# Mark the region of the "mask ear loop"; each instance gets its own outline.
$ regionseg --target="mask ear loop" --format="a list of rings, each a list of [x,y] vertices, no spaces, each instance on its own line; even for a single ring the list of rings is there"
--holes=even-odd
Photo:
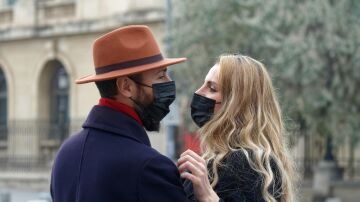
[[[137,105],[139,105],[137,101],[136,101],[131,97],[128,98]]]
[[[130,77],[128,75],[129,80],[132,80],[135,84],[142,85],[148,87],[150,87],[144,84],[140,84],[142,83],[138,82]],[[136,100],[131,97],[129,97],[130,100],[138,106],[142,106],[140,105],[139,104]]]
[[[139,85],[151,88],[153,88],[153,87],[142,83],[137,81],[136,80],[131,78],[131,77],[128,76],[128,78],[134,82],[135,83]],[[128,98],[138,106],[141,107],[142,105],[134,99],[131,97]]]

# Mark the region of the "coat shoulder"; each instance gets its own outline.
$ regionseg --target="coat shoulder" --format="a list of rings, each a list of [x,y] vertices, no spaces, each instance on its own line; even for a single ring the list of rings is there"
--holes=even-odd
[[[158,153],[153,153],[151,158],[147,159],[147,161],[143,164],[141,173],[138,179],[138,185],[139,197],[140,201],[171,201],[175,202],[179,201],[187,201],[185,193],[181,182],[179,173],[177,168],[175,164],[168,158]]]

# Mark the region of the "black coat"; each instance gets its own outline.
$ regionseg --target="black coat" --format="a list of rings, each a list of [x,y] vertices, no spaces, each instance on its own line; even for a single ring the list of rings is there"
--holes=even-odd
[[[223,166],[218,169],[219,179],[217,184],[214,189],[222,201],[227,202],[260,202],[264,201],[261,193],[262,177],[255,171],[251,168],[243,152],[241,151],[237,151],[229,154],[222,162]],[[280,201],[279,193],[281,193],[281,179],[277,168],[274,162],[275,161],[271,161],[271,166],[275,176],[275,183],[273,183],[269,192],[274,196],[277,201]],[[187,197],[193,201],[197,201],[196,200],[193,193],[193,188],[191,182],[185,179],[184,184],[185,192],[187,193]],[[212,171],[210,165],[208,168],[210,174]]]
[[[90,113],[86,121],[83,125],[83,130],[77,134],[67,139],[62,145],[58,153],[53,166],[51,181],[51,194],[54,202],[131,202],[139,201],[164,202],[169,201],[174,202],[187,201],[186,195],[183,189],[177,168],[172,161],[159,153],[150,146],[150,142],[147,135],[142,126],[138,124],[135,120],[124,114],[107,107],[101,106],[95,106]]]

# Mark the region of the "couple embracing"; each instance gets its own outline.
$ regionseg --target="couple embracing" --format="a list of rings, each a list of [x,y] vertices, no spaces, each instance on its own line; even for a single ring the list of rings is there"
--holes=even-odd
[[[98,104],[91,109],[81,131],[65,140],[59,150],[54,163],[51,176],[51,194],[54,202],[122,202],[149,201],[153,202],[214,201],[293,201],[292,182],[292,164],[288,156],[283,135],[284,131],[280,108],[269,76],[263,64],[249,57],[235,54],[221,55],[219,59],[209,71],[202,86],[194,93],[191,104],[191,115],[195,123],[200,127],[199,131],[203,155],[201,156],[189,150],[182,154],[176,164],[152,148],[146,131],[158,131],[162,120],[169,111],[169,106],[175,99],[175,83],[168,74],[167,67],[185,61],[185,58],[164,58],[151,31],[147,26],[137,25],[130,25],[110,32],[97,39],[93,45],[93,57],[96,74],[83,77],[75,82],[79,84],[95,82],[101,97]]]

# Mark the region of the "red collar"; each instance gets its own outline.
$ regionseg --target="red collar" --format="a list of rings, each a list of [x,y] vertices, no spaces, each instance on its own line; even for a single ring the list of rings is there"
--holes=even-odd
[[[115,110],[123,113],[129,116],[134,119],[141,125],[143,125],[143,124],[140,118],[136,112],[133,108],[127,105],[116,101],[111,99],[105,98],[100,98],[98,106],[105,106],[111,108]]]

